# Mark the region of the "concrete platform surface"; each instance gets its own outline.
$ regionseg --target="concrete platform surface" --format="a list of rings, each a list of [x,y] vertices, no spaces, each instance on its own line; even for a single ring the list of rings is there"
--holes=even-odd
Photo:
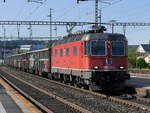
[[[0,78],[0,113],[41,113],[38,109],[21,95],[11,87],[4,81]]]
[[[150,80],[150,74],[146,74],[136,73],[131,73],[129,74],[133,77],[145,78],[149,78]]]
[[[131,79],[126,81],[127,86],[131,86],[131,87],[135,88],[136,93],[141,96],[150,96],[150,78],[141,77],[131,76]]]

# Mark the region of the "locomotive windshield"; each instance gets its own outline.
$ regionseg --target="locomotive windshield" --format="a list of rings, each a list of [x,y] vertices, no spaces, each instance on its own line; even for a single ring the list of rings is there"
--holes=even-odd
[[[90,55],[101,56],[105,55],[106,51],[105,52],[106,47],[105,49],[106,45],[105,47],[105,41],[102,41],[96,40],[94,41],[89,41],[85,42],[84,46],[85,50],[84,48],[84,54],[86,55]]]
[[[115,41],[111,42],[112,55],[117,56],[121,56],[125,55],[125,51],[124,42],[113,42]]]
[[[94,55],[105,55],[105,41],[101,41],[95,40],[97,41],[91,41],[91,54]]]

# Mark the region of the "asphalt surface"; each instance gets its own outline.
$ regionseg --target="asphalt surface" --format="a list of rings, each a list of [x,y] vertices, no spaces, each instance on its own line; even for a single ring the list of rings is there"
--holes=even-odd
[[[127,80],[126,84],[135,88],[149,88],[150,90],[150,78],[146,78],[142,77],[131,76],[131,79],[129,80]]]

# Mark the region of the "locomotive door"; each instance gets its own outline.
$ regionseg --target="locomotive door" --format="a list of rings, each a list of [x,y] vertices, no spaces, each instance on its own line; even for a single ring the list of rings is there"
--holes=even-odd
[[[85,43],[81,42],[81,45],[79,49],[80,51],[79,52],[81,57],[79,59],[80,65],[80,69],[83,69],[84,65],[83,63],[84,61],[83,57],[84,59],[84,44]]]

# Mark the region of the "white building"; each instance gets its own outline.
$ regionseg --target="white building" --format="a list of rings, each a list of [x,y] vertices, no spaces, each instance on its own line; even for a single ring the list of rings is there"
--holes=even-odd
[[[142,44],[140,45],[139,45],[138,49],[137,47],[137,52],[140,53],[150,53],[150,44]]]
[[[21,51],[25,52],[30,51],[31,47],[31,45],[21,45],[20,48]]]
[[[146,63],[150,63],[150,44],[143,44],[139,45],[139,47],[137,49],[138,57],[136,58],[143,58],[144,59]]]

